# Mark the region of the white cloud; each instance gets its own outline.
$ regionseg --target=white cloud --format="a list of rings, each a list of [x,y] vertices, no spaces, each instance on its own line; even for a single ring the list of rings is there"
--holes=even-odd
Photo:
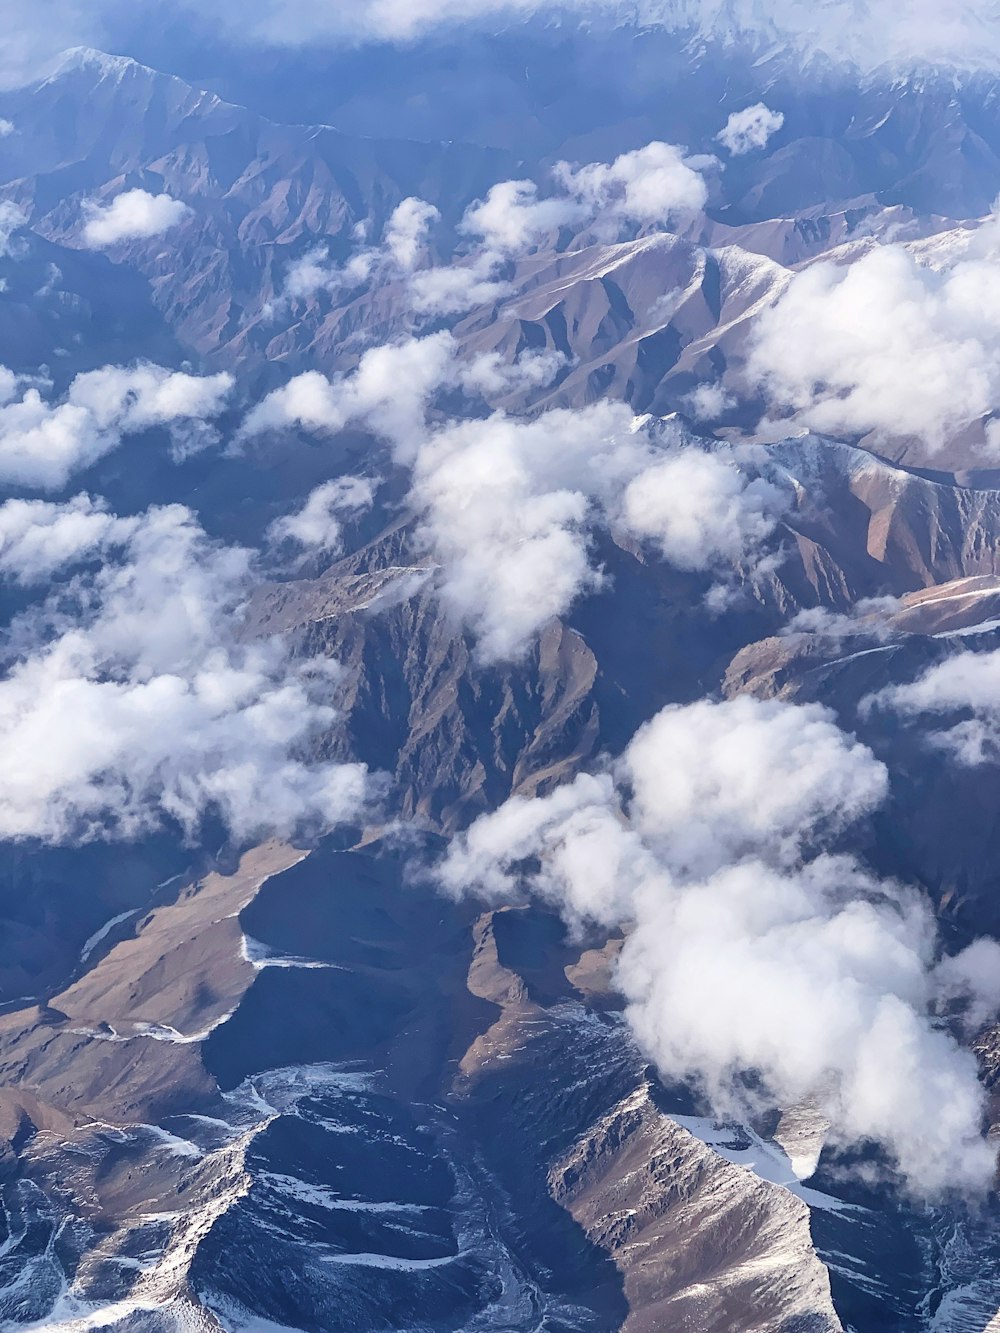
[[[625,763],[632,794],[630,810],[634,825],[681,871],[702,874],[752,854],[782,864],[793,863],[801,857],[804,839],[845,827],[880,804],[888,792],[888,773],[867,748],[842,733],[833,723],[832,713],[817,705],[791,707],[779,702],[738,698],[724,705],[702,702],[682,708],[668,708],[639,730],[629,747]]]
[[[397,462],[413,470],[408,505],[419,519],[418,538],[438,563],[438,591],[460,622],[471,628],[484,662],[519,657],[550,618],[565,613],[580,594],[600,586],[603,577],[590,558],[591,538],[596,527],[618,525],[636,537],[656,543],[665,557],[684,568],[703,571],[751,557],[774,528],[786,501],[773,485],[747,475],[727,453],[704,454],[667,423],[637,423],[627,405],[602,401],[582,410],[551,410],[528,420],[497,412],[488,417],[430,425],[426,414],[435,395],[443,387],[497,396],[515,387],[546,383],[560,364],[550,356],[527,356],[505,367],[495,353],[462,362],[453,335],[441,333],[367,351],[353,374],[331,380],[310,371],[269,395],[246,419],[243,434],[292,425],[335,433],[351,422],[365,425],[391,442]]]
[[[474,892],[509,902],[521,886],[559,908],[571,925],[587,920],[627,930],[616,976],[637,1038],[667,1078],[697,1080],[721,1114],[815,1099],[832,1123],[834,1141],[883,1144],[911,1188],[923,1192],[989,1188],[996,1156],[980,1135],[985,1101],[973,1056],[938,1026],[937,1010],[959,998],[971,1022],[995,1011],[1000,948],[990,940],[941,965],[931,909],[921,895],[873,877],[849,857],[820,852],[832,834],[876,809],[886,794],[886,770],[864,747],[839,731],[826,709],[744,699],[667,709],[640,731],[612,772],[579,778],[540,799],[513,798],[455,839],[439,870],[440,883],[450,893]],[[752,1071],[764,1081],[764,1090],[751,1094],[741,1076]]]
[[[665,224],[691,216],[704,206],[708,191],[700,169],[713,160],[691,158],[676,146],[655,142],[639,150],[621,155],[612,162],[577,166],[561,161],[552,171],[558,192],[543,198],[534,180],[505,180],[492,186],[484,198],[467,207],[458,229],[477,243],[472,253],[445,267],[420,267],[430,229],[440,220],[440,211],[418,197],[405,198],[392,213],[379,246],[363,246],[342,264],[332,261],[325,247],[314,247],[290,265],[279,302],[308,299],[322,291],[335,295],[376,279],[389,282],[406,276],[415,312],[436,317],[457,313],[497,300],[512,290],[501,269],[565,226],[596,225],[611,237],[624,225]]]
[[[707,200],[707,187],[701,169],[712,165],[712,159],[689,157],[684,149],[662,142],[652,142],[642,148],[622,154],[609,164],[597,163],[578,166],[563,162],[556,165],[554,175],[566,192],[597,215],[642,225],[654,223],[665,225],[670,221],[693,216],[703,209]]]
[[[769,140],[784,124],[784,113],[773,111],[762,102],[730,114],[724,129],[717,135],[717,139],[734,157],[764,148]]]
[[[411,289],[417,311],[437,315],[454,314],[497,299],[513,289],[500,275],[504,265],[528,253],[564,227],[594,227],[611,239],[626,225],[663,225],[691,217],[704,207],[708,190],[701,170],[714,159],[692,158],[676,146],[654,141],[643,148],[620,155],[610,163],[571,164],[559,161],[551,171],[558,192],[542,197],[537,183],[529,179],[509,180],[492,185],[484,199],[474,202],[465,212],[458,230],[478,241],[478,248],[463,262],[414,274]]]
[[[425,269],[412,275],[409,286],[414,308],[418,313],[434,316],[442,316],[461,313],[479,306],[489,304],[511,293],[513,289],[511,284],[495,276],[500,261],[492,254],[479,254],[466,263],[458,262],[447,266]]]
[[[431,396],[442,387],[458,386],[466,367],[458,358],[456,341],[448,331],[385,345],[365,351],[355,371],[329,379],[316,370],[301,374],[271,393],[248,414],[241,431],[243,437],[294,426],[331,433],[342,430],[349,422],[363,423],[391,442],[402,461],[409,461],[418,448],[424,429],[424,415]]]
[[[540,198],[536,182],[526,179],[500,182],[492,186],[484,199],[469,206],[460,225],[460,230],[478,239],[489,254],[499,257],[523,254],[545,237],[568,223],[584,221],[588,214],[581,200],[569,197]]]
[[[380,246],[362,246],[342,264],[334,263],[324,245],[315,246],[289,266],[279,301],[309,300],[323,290],[332,295],[362,286],[376,275],[384,280],[404,276],[416,267],[432,227],[440,218],[439,210],[425,201],[411,196],[402,200],[389,217]]]
[[[275,520],[268,529],[269,540],[276,543],[290,542],[306,550],[335,553],[341,549],[343,533],[339,515],[345,511],[356,511],[369,508],[373,501],[373,484],[366,479],[358,477],[343,477],[321,484],[311,492],[301,510]]]
[[[959,762],[970,765],[1000,760],[1000,651],[980,653],[961,651],[933,666],[911,683],[888,688],[869,698],[866,705],[890,708],[904,715],[912,716],[972,713],[967,717],[940,731],[930,733],[929,739],[952,753]]]
[[[106,248],[127,240],[150,238],[161,234],[179,224],[191,211],[188,205],[164,193],[155,196],[139,188],[120,193],[107,206],[88,200],[84,205],[83,241],[88,248],[97,249]]]
[[[0,772],[0,837],[61,843],[96,837],[135,837],[172,818],[191,836],[209,812],[221,818],[237,840],[272,833],[288,836],[303,826],[326,827],[360,813],[367,782],[363,767],[312,760],[309,745],[334,719],[330,707],[316,698],[306,666],[292,664],[280,640],[236,641],[241,608],[253,582],[252,552],[212,542],[188,509],[171,505],[120,519],[84,495],[64,505],[12,500],[0,507],[0,575],[29,581],[64,575],[47,600],[17,617],[10,629],[8,670],[0,683],[0,744],[18,760]]]
[[[19,207],[11,201],[4,200],[0,202],[0,258],[15,256],[17,252],[17,246],[13,239],[15,233],[25,226],[26,220],[25,216]]]
[[[309,300],[322,290],[331,293],[363,284],[371,274],[372,268],[368,252],[362,252],[352,258],[344,265],[338,265],[331,260],[327,248],[318,244],[289,264],[281,296],[285,300]]]
[[[759,316],[752,330],[747,371],[751,383],[762,387],[777,407],[793,412],[797,421],[817,431],[835,434],[876,432],[880,437],[917,437],[932,451],[941,448],[957,431],[1000,407],[1000,262],[988,252],[984,234],[981,247],[940,270],[924,265],[902,245],[879,246],[845,267],[828,260],[797,273],[776,303]]]
[[[638,538],[654,540],[664,557],[681,568],[705,571],[752,554],[771,532],[785,501],[769,483],[750,479],[729,461],[702,452],[666,427],[638,428],[627,406],[603,401],[581,410],[552,410],[526,421],[498,413],[485,420],[459,422],[434,433],[417,458],[409,502],[423,518],[418,534],[440,564],[440,595],[476,636],[478,656],[487,661],[518,658],[550,619],[566,613],[579,595],[601,586],[604,577],[591,558],[590,545],[596,527],[617,525]]]
[[[120,518],[109,512],[104,502],[85,495],[79,495],[62,505],[40,500],[11,499],[0,506],[0,573],[23,584],[41,583],[63,568],[77,561],[89,559],[116,546],[123,546],[134,536],[139,520],[134,518]]]
[[[0,484],[55,490],[65,485],[70,476],[116,448],[123,436],[159,426],[185,431],[207,428],[204,423],[220,413],[233,382],[228,373],[199,377],[149,364],[127,368],[109,366],[79,375],[73,380],[63,401],[54,405],[44,399],[38,388],[31,384],[17,397],[17,379],[4,370],[0,412]]]
[[[705,382],[698,385],[682,399],[685,409],[696,421],[714,422],[736,405],[737,399],[719,384]]]
[[[702,570],[724,562],[735,563],[756,553],[788,506],[788,496],[760,476],[751,480],[726,456],[707,453],[692,447],[677,451],[641,472],[628,486],[623,496],[623,521],[630,532],[657,545],[665,559],[681,569]]]
[[[1000,11],[994,0],[958,0],[946,10],[928,0],[872,0],[860,7],[852,0],[830,0],[819,9],[807,0],[774,0],[763,7],[754,0],[634,0],[624,6],[620,0],[572,0],[560,6],[544,0],[355,0],[351,3],[314,3],[310,0],[265,0],[249,15],[230,0],[213,0],[199,10],[219,18],[238,37],[292,45],[322,41],[337,43],[365,38],[408,40],[442,26],[461,22],[496,21],[523,14],[571,11],[597,20],[604,12],[617,19],[632,17],[635,21],[733,41],[746,34],[768,43],[788,42],[806,58],[819,52],[833,59],[853,62],[868,70],[887,64],[950,64],[995,70],[1000,66]]]
[[[410,197],[403,200],[392,213],[386,227],[383,240],[384,246],[397,268],[405,272],[411,271],[416,266],[431,229],[440,219],[440,212],[436,207],[416,197]]]
[[[404,41],[452,24],[502,21],[514,16],[551,12],[575,12],[595,21],[607,13],[613,20],[631,17],[639,23],[734,42],[747,35],[770,46],[786,41],[804,62],[814,55],[854,63],[869,72],[883,66],[908,68],[942,65],[996,72],[1000,67],[1000,9],[995,0],[957,0],[946,9],[927,0],[870,0],[861,8],[852,0],[829,0],[819,9],[807,0],[771,0],[765,7],[751,0],[568,0],[557,6],[550,0],[341,0],[262,0],[250,10],[231,0],[179,0],[179,13],[196,13],[202,23],[216,23],[236,42],[288,46],[326,44],[337,46],[367,39]],[[8,36],[0,61],[0,82],[9,86],[31,77],[45,61],[74,42],[121,50],[120,5],[109,0],[50,0],[35,12],[6,0],[0,6]]]
[[[0,118],[0,138],[5,138],[15,133],[16,127],[12,121],[4,118]]]

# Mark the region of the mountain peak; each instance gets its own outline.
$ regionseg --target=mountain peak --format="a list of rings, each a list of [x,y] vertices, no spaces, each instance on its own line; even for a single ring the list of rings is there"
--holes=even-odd
[[[129,57],[114,55],[86,46],[76,46],[63,51],[57,59],[49,77],[53,78],[75,70],[85,70],[99,72],[101,76],[118,80],[134,70],[153,72]]]

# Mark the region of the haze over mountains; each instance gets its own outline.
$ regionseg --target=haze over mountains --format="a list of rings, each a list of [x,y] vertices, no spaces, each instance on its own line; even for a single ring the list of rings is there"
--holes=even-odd
[[[390,4],[130,17],[113,6],[60,6],[59,24],[17,16],[0,103],[0,568],[5,624],[0,788],[0,1328],[140,1330],[553,1330],[985,1333],[1000,1320],[995,1150],[1000,1059],[1000,917],[996,897],[1000,645],[1000,116],[994,87],[1000,17],[979,3],[943,22],[920,6],[804,7],[766,7],[452,6],[443,17]]]

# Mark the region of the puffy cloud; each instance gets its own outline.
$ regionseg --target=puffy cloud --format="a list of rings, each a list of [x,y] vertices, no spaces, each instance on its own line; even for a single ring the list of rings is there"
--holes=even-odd
[[[695,420],[709,422],[716,421],[737,404],[736,398],[720,385],[706,382],[698,385],[683,398],[684,408]]]
[[[931,733],[930,739],[953,754],[959,762],[970,765],[996,761],[1000,756],[1000,651],[980,653],[962,651],[936,664],[911,683],[887,688],[866,700],[867,707],[889,708],[907,716],[972,714],[942,730]]]
[[[409,287],[414,308],[418,313],[436,317],[461,313],[479,306],[489,304],[509,294],[513,289],[511,284],[494,276],[498,266],[493,255],[478,255],[468,263],[456,263],[448,266],[425,269],[411,276]]]
[[[550,356],[527,356],[505,367],[495,353],[463,362],[452,334],[441,333],[367,351],[354,373],[331,380],[310,371],[269,395],[246,419],[244,434],[291,425],[334,432],[354,421],[390,440],[397,461],[413,470],[408,504],[419,519],[418,538],[438,562],[438,591],[455,614],[476,636],[482,661],[518,658],[549,619],[566,612],[579,595],[600,585],[603,577],[590,558],[594,528],[613,525],[658,546],[664,556],[685,569],[704,571],[753,556],[775,526],[786,500],[775,486],[747,474],[726,452],[703,453],[670,424],[636,421],[627,405],[602,401],[582,410],[550,410],[528,420],[497,412],[487,417],[430,425],[426,414],[437,391],[446,388],[483,393],[487,398],[549,379],[559,363]]]
[[[252,552],[212,542],[187,508],[171,505],[121,519],[82,495],[65,505],[15,500],[0,506],[0,574],[23,582],[63,575],[47,599],[16,618],[9,630],[8,668],[0,684],[0,737],[9,754],[18,756],[0,775],[0,837],[62,842],[99,837],[135,837],[170,819],[191,836],[209,812],[223,820],[235,838],[292,833],[304,826],[321,828],[358,815],[366,795],[364,768],[311,759],[309,746],[334,717],[331,708],[317,698],[306,667],[292,664],[280,639],[241,643],[234,635],[242,605],[253,583]]]
[[[364,353],[355,371],[329,379],[317,371],[305,372],[269,394],[249,413],[240,431],[243,438],[292,426],[332,433],[342,430],[349,422],[364,424],[391,441],[398,456],[404,461],[411,459],[424,432],[424,417],[428,402],[439,389],[459,385],[466,367],[458,358],[456,340],[446,330],[436,334],[373,348]]]
[[[509,180],[492,185],[484,199],[468,207],[460,225],[460,230],[479,239],[487,253],[500,257],[523,254],[550,233],[569,223],[584,221],[588,214],[581,199],[569,197],[540,198],[537,184],[530,180]]]
[[[717,135],[717,139],[734,157],[764,148],[769,140],[784,124],[784,113],[773,111],[762,102],[730,114],[724,129]]]
[[[309,300],[322,290],[331,293],[363,284],[371,274],[372,263],[368,252],[361,252],[342,265],[332,262],[326,247],[319,245],[311,248],[289,265],[282,291],[282,300]]]
[[[988,251],[986,234],[981,245],[942,269],[931,268],[903,246],[879,246],[845,267],[828,260],[798,272],[773,306],[763,311],[753,327],[747,369],[750,380],[763,388],[777,407],[793,412],[799,422],[823,433],[876,433],[882,437],[917,437],[935,451],[960,429],[1000,407],[1000,263]]]
[[[79,495],[62,505],[40,500],[11,499],[0,506],[0,574],[26,585],[43,582],[65,566],[103,554],[113,547],[125,545],[135,533],[140,520],[135,518],[121,518],[109,512],[104,502],[86,495]]]
[[[365,246],[357,251],[342,264],[334,263],[324,245],[315,246],[289,266],[280,301],[310,299],[322,290],[332,294],[364,285],[375,275],[392,278],[410,273],[416,266],[431,229],[441,215],[436,207],[416,197],[407,197],[395,208],[386,225],[380,247]]]
[[[708,191],[700,169],[713,160],[689,158],[682,149],[656,141],[639,150],[618,156],[613,162],[575,166],[562,161],[552,170],[558,193],[543,197],[533,180],[506,180],[492,186],[484,197],[468,207],[458,229],[477,243],[474,252],[445,267],[419,267],[430,229],[441,218],[437,208],[416,197],[405,198],[389,218],[380,246],[364,246],[342,264],[333,262],[324,247],[314,247],[290,266],[280,300],[308,299],[322,290],[334,294],[362,285],[372,279],[391,280],[406,276],[415,312],[434,317],[455,314],[501,298],[512,289],[501,273],[504,267],[565,226],[597,225],[611,236],[624,225],[665,224],[692,215],[704,206]]]
[[[369,508],[373,501],[373,484],[366,479],[358,477],[343,477],[321,484],[311,492],[301,510],[275,520],[267,530],[271,542],[290,542],[307,550],[334,553],[342,549],[342,525],[339,516],[343,511],[356,511]]]
[[[188,205],[165,194],[153,195],[142,189],[137,188],[119,194],[106,206],[90,201],[84,205],[83,241],[88,248],[97,249],[106,248],[127,240],[142,239],[160,235],[180,223],[191,211]]]
[[[550,618],[566,613],[580,594],[601,586],[604,577],[592,561],[589,544],[595,527],[616,525],[640,539],[652,539],[666,558],[684,569],[705,571],[753,552],[773,529],[784,500],[769,483],[749,479],[732,463],[687,445],[671,429],[637,426],[627,406],[604,402],[579,410],[552,410],[526,421],[499,413],[485,420],[462,422],[435,432],[417,458],[409,501],[422,517],[419,535],[440,564],[439,584],[442,597],[476,636],[479,656],[488,661],[518,658]]]
[[[655,141],[641,149],[622,154],[612,162],[581,165],[557,162],[552,173],[558,192],[542,198],[537,183],[527,179],[502,181],[491,187],[484,199],[471,204],[464,215],[458,230],[478,240],[480,246],[463,264],[417,273],[410,282],[417,310],[435,315],[452,314],[498,299],[512,289],[500,276],[504,264],[532,250],[563,227],[593,226],[612,237],[625,225],[667,224],[696,214],[706,204],[707,188],[701,169],[713,160],[688,157],[682,148]]]
[[[995,1155],[981,1137],[984,1100],[974,1057],[939,1025],[939,1009],[958,1003],[972,1023],[995,1011],[1000,947],[984,940],[954,959],[941,961],[932,914],[923,896],[872,876],[850,857],[817,850],[846,825],[876,810],[886,792],[886,771],[870,752],[838,729],[830,713],[819,707],[739,699],[666,709],[640,732],[610,772],[582,776],[542,798],[514,797],[455,839],[437,873],[450,893],[476,892],[507,902],[522,888],[559,908],[571,926],[586,920],[627,931],[616,975],[637,1038],[667,1078],[696,1080],[723,1114],[814,1099],[831,1122],[835,1141],[880,1142],[914,1191],[985,1190],[992,1179]],[[748,1091],[748,1072],[764,1082]]]
[[[5,138],[15,133],[16,128],[13,122],[8,119],[0,118],[0,138]]]
[[[29,384],[18,398],[18,380],[5,369],[0,378],[0,484],[52,489],[63,487],[74,472],[86,467],[118,446],[123,436],[162,425],[182,434],[179,441],[187,448],[191,431],[207,430],[206,422],[220,413],[232,385],[232,377],[225,373],[200,377],[147,364],[127,368],[110,366],[80,374],[72,382],[63,401],[54,405],[44,399],[38,387]]]
[[[722,456],[690,448],[675,452],[643,471],[628,485],[623,498],[623,522],[630,532],[657,545],[665,559],[681,569],[702,570],[723,562],[735,563],[757,552],[788,505],[788,496],[762,477],[750,479],[732,462]]]
[[[804,840],[843,828],[880,804],[888,792],[888,773],[867,749],[834,726],[831,713],[816,704],[793,708],[778,702],[738,698],[724,705],[703,702],[663,711],[635,734],[624,765],[632,792],[630,810],[634,825],[669,857],[673,866],[688,873],[702,873],[751,854],[783,865],[800,859]]]
[[[421,250],[425,245],[431,228],[440,218],[440,211],[429,203],[416,197],[410,197],[403,200],[392,213],[386,227],[383,239],[385,249],[397,267],[403,271],[410,271],[416,266]]]
[[[695,215],[707,202],[707,187],[700,169],[712,164],[711,158],[691,159],[681,147],[661,142],[651,142],[643,148],[622,154],[609,164],[593,163],[581,167],[560,162],[555,169],[556,178],[569,195],[596,213],[622,222],[666,224],[670,220]]]
[[[25,225],[26,219],[20,208],[10,200],[2,200],[0,204],[0,258],[6,258],[16,254],[16,246],[13,240],[14,234]]]

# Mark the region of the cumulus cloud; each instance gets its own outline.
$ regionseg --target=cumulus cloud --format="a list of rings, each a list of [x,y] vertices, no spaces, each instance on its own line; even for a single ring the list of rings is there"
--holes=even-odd
[[[440,212],[435,206],[416,197],[410,197],[403,200],[392,213],[386,227],[383,239],[385,249],[398,268],[404,272],[412,270],[416,265],[433,225],[440,220]]]
[[[537,183],[527,178],[499,182],[466,210],[458,230],[478,243],[471,255],[445,269],[431,269],[415,274],[410,283],[416,310],[433,315],[454,314],[500,298],[512,289],[502,275],[503,267],[566,227],[595,227],[611,239],[626,225],[666,225],[688,218],[704,207],[708,189],[702,171],[713,159],[689,157],[683,148],[655,141],[636,151],[624,153],[609,163],[557,163],[551,172],[557,192],[543,196]]]
[[[154,195],[142,189],[137,188],[119,194],[106,206],[90,200],[84,204],[83,242],[88,248],[99,249],[110,247],[126,240],[143,239],[157,236],[179,224],[191,211],[188,205],[165,194]]]
[[[716,421],[736,405],[737,399],[721,385],[716,383],[704,383],[698,385],[682,399],[686,411],[698,422],[711,422]]]
[[[558,163],[553,174],[568,195],[597,214],[624,222],[665,224],[670,220],[695,215],[707,202],[707,188],[701,168],[711,165],[712,158],[690,158],[684,149],[662,142],[652,142],[642,148],[622,154],[609,164],[593,163],[582,166]]]
[[[203,378],[146,363],[129,368],[109,366],[76,376],[62,401],[54,404],[45,400],[36,384],[22,384],[7,368],[0,368],[0,485],[56,490],[64,486],[72,474],[88,466],[117,447],[123,436],[162,426],[183,434],[178,437],[184,448],[190,444],[189,432],[208,428],[207,423],[221,412],[233,382],[226,372]]]
[[[717,140],[734,156],[744,155],[763,148],[784,123],[784,113],[773,111],[762,102],[730,114],[724,128],[717,136]]]
[[[13,238],[17,232],[26,224],[26,218],[20,208],[11,200],[0,201],[0,258],[7,258],[16,254],[17,248]]]
[[[611,237],[624,225],[666,225],[697,213],[706,204],[707,188],[702,171],[714,159],[692,158],[677,146],[656,142],[607,162],[575,165],[560,161],[552,171],[556,192],[543,196],[537,183],[527,179],[501,181],[491,187],[484,198],[469,206],[459,224],[459,233],[471,239],[475,248],[446,267],[421,266],[430,229],[441,218],[438,209],[416,197],[405,198],[389,218],[380,246],[364,246],[342,263],[333,262],[324,246],[314,247],[289,267],[280,301],[307,299],[321,291],[336,294],[374,280],[407,279],[412,306],[418,314],[436,317],[458,313],[496,300],[513,290],[502,269],[564,227],[596,226]]]
[[[590,922],[627,931],[616,975],[636,1037],[667,1078],[697,1080],[722,1114],[813,1099],[831,1122],[835,1141],[880,1143],[914,1191],[986,1190],[993,1175],[994,1153],[981,1137],[985,1101],[974,1057],[938,1024],[938,1011],[958,1003],[972,1023],[995,1011],[1000,947],[985,939],[954,959],[942,961],[930,907],[920,894],[877,879],[849,856],[821,850],[847,826],[876,810],[887,792],[887,772],[866,748],[841,732],[825,708],[743,699],[668,708],[639,732],[620,760],[604,774],[585,774],[541,799],[514,797],[456,839],[437,871],[443,889],[509,901],[523,889],[558,907],[571,925]]]
[[[623,499],[623,523],[632,534],[653,542],[668,561],[680,569],[703,570],[721,562],[735,563],[755,553],[773,530],[778,519],[788,506],[788,496],[761,476],[750,479],[727,457],[689,448],[676,452],[643,470],[626,488]]]
[[[869,698],[866,706],[887,708],[912,717],[927,715],[952,716],[952,724],[930,734],[929,740],[952,753],[959,762],[972,766],[1000,759],[1000,651],[980,653],[961,651],[936,664],[911,683],[888,688]]]
[[[373,502],[374,488],[369,480],[354,476],[340,478],[321,484],[311,492],[301,510],[277,519],[269,526],[268,537],[274,543],[289,542],[305,550],[331,554],[341,550],[343,533],[340,515],[344,512],[355,512],[369,508]]]
[[[366,796],[364,768],[312,759],[312,741],[333,721],[333,711],[317,696],[306,666],[295,666],[278,638],[240,644],[233,633],[253,579],[252,552],[211,541],[188,509],[176,505],[154,508],[136,516],[118,517],[85,495],[63,505],[17,499],[0,506],[0,576],[28,584],[58,576],[46,600],[18,616],[8,630],[7,670],[0,682],[0,737],[8,754],[18,756],[0,775],[0,837],[58,843],[102,837],[133,838],[171,820],[190,836],[208,813],[222,819],[236,839],[325,827],[357,815]]]
[[[751,383],[762,388],[774,404],[811,429],[828,433],[875,433],[882,438],[917,437],[932,451],[939,449],[958,431],[1000,407],[1000,265],[985,245],[940,268],[929,267],[902,245],[879,246],[845,267],[828,260],[798,272],[773,306],[762,312],[752,329],[747,371]]]
[[[269,395],[247,416],[243,434],[293,425],[335,433],[350,423],[363,424],[392,443],[396,461],[412,470],[408,505],[419,520],[417,538],[438,563],[438,591],[448,606],[475,635],[482,661],[508,660],[522,655],[548,620],[567,611],[579,595],[602,585],[602,574],[592,561],[591,542],[597,526],[614,526],[658,547],[665,557],[684,569],[705,571],[752,556],[774,529],[787,501],[775,486],[751,475],[727,452],[703,453],[672,424],[636,420],[627,405],[602,401],[582,410],[555,409],[526,420],[498,411],[486,417],[431,423],[427,414],[436,394],[444,388],[496,396],[515,387],[543,383],[559,365],[551,356],[526,356],[506,367],[495,353],[463,362],[452,334],[445,332],[367,351],[355,372],[331,380],[310,371]]]
[[[380,246],[363,246],[341,264],[332,260],[325,246],[315,246],[289,266],[280,300],[309,300],[321,291],[334,294],[361,286],[377,275],[383,279],[404,276],[415,268],[426,245],[430,231],[441,215],[436,207],[416,197],[407,197],[397,206],[388,219]]]
[[[316,371],[305,372],[269,394],[250,411],[240,431],[243,438],[294,426],[334,434],[353,422],[363,424],[391,442],[400,461],[412,461],[424,432],[424,416],[431,397],[442,388],[459,387],[470,367],[459,359],[457,342],[448,331],[373,348],[365,352],[354,372],[329,378]]]
[[[498,413],[487,419],[457,423],[434,433],[416,459],[409,501],[422,519],[418,535],[440,564],[439,594],[477,638],[477,652],[484,661],[511,660],[523,654],[549,619],[566,613],[578,597],[603,585],[603,575],[591,556],[593,531],[613,526],[656,545],[665,558],[683,569],[707,571],[755,552],[773,530],[786,501],[771,484],[750,478],[728,459],[701,452],[667,427],[638,427],[625,405],[603,402],[581,410],[552,410],[526,421]]]
[[[104,502],[82,493],[62,505],[40,500],[11,499],[0,506],[0,574],[21,584],[30,585],[44,581],[66,566],[95,557],[127,543],[135,533],[140,519],[120,518],[109,512]]]
[[[458,314],[482,305],[490,304],[511,293],[513,289],[510,283],[495,276],[498,265],[493,255],[478,255],[467,263],[459,262],[448,266],[425,269],[414,274],[410,280],[410,291],[414,308],[420,314],[435,317]]]

